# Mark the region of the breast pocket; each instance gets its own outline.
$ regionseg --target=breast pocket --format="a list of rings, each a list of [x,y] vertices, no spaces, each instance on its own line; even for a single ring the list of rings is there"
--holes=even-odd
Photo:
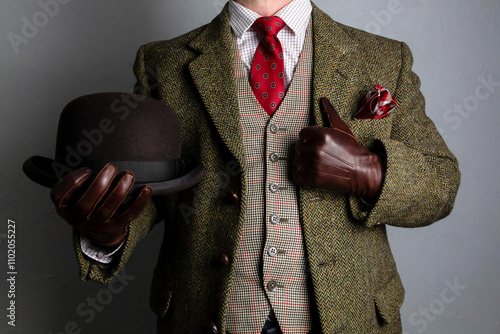
[[[366,147],[372,147],[376,141],[384,139],[389,138],[391,134],[392,122],[393,117],[390,115],[380,119],[366,119],[352,120],[349,124],[350,129],[361,144]]]

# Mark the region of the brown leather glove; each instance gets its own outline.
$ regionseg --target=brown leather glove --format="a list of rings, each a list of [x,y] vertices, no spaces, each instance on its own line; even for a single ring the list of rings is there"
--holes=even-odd
[[[320,102],[322,111],[327,117],[330,123],[330,127],[309,126],[301,130],[295,150],[293,178],[299,185],[336,192],[356,194],[368,200],[377,196],[381,189],[383,181],[383,168],[381,158],[359,144],[349,128],[342,120],[327,98],[323,97]]]
[[[50,196],[56,207],[58,214],[76,229],[102,247],[114,247],[121,243],[125,238],[128,232],[129,223],[141,213],[151,197],[151,187],[143,186],[139,193],[123,203],[135,180],[134,175],[128,171],[123,171],[117,175],[117,168],[112,164],[106,164],[97,174],[86,168],[78,169],[66,175],[52,188]]]

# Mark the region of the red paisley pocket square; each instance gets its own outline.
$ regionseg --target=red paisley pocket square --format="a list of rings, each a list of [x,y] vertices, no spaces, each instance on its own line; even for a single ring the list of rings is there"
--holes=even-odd
[[[396,101],[388,90],[378,85],[371,89],[365,97],[359,110],[356,114],[354,118],[357,119],[379,119],[388,116],[391,111],[398,105]]]

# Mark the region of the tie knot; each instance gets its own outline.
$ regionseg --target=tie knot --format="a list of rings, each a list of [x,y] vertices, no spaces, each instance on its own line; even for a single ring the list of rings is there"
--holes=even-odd
[[[268,16],[266,17],[260,17],[252,24],[252,28],[261,35],[266,36],[273,35],[277,35],[278,33],[285,25],[284,21],[280,18],[275,16]]]

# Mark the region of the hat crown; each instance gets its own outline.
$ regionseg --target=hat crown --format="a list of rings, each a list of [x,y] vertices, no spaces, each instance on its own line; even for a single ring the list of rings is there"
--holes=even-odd
[[[198,165],[183,175],[184,163],[181,158],[181,133],[180,122],[175,111],[163,102],[144,96],[125,93],[98,93],[80,97],[67,104],[60,116],[58,128],[55,159],[39,156],[31,156],[23,163],[23,170],[30,179],[46,187],[51,187],[66,174],[79,167],[88,167],[94,170],[98,170],[108,163],[114,163],[119,170],[129,170],[135,175],[135,182],[130,191],[134,191],[146,184],[150,186],[154,195],[167,194],[184,190],[199,183],[206,173],[203,165]]]
[[[123,93],[98,93],[80,97],[70,102],[61,113],[58,128],[55,160],[75,169],[84,161],[101,161],[105,162],[128,161],[167,161],[180,158],[181,154],[180,123],[176,114],[169,106],[160,101],[145,96]]]

